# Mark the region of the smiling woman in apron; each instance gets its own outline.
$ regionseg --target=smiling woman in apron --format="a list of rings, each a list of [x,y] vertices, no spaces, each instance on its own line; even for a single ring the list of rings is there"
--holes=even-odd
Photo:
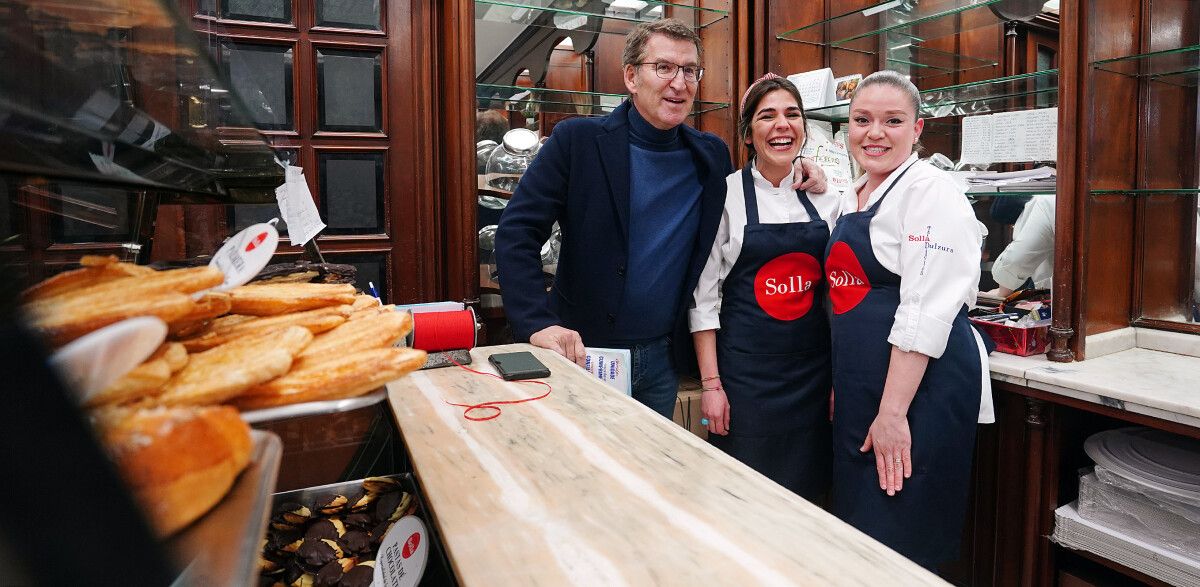
[[[993,421],[985,345],[966,317],[967,306],[974,302],[980,274],[981,231],[966,198],[950,177],[912,154],[924,122],[918,117],[919,95],[912,83],[897,73],[883,70],[862,80],[849,107],[849,148],[864,173],[845,198],[828,246],[825,267],[830,289],[835,407],[833,422],[833,512],[844,520],[930,570],[957,556],[968,496],[976,423]]]
[[[709,442],[806,499],[817,500],[827,491],[831,453],[828,408],[831,380],[829,334],[821,260],[839,204],[835,194],[810,196],[793,188],[792,162],[805,140],[805,120],[799,91],[787,80],[769,73],[748,88],[740,110],[739,133],[753,154],[751,164],[727,177],[727,197],[717,236],[693,297],[696,305],[688,313],[703,384],[701,407],[710,435]]]

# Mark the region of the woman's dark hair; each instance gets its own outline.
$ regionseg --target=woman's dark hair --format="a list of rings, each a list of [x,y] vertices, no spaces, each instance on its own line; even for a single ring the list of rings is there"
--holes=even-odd
[[[746,140],[752,138],[752,122],[759,103],[766,95],[776,90],[785,90],[794,98],[800,108],[801,116],[804,126],[804,142],[808,140],[807,123],[803,101],[801,95],[793,83],[782,77],[775,77],[757,82],[748,90],[742,106],[737,125],[738,134],[741,141],[746,144],[752,157],[757,155],[753,142],[746,143]]]

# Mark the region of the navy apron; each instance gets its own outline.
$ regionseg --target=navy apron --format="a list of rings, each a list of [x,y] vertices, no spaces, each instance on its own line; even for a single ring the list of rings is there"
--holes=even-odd
[[[730,406],[729,436],[709,435],[710,443],[806,499],[817,500],[826,493],[830,471],[830,427],[828,419],[828,399],[831,387],[829,328],[824,304],[825,292],[821,263],[830,231],[805,193],[796,191],[811,221],[761,225],[750,166],[742,170],[747,219],[740,255],[723,282],[717,349],[719,372]]]
[[[843,215],[832,233],[825,262],[833,313],[831,321],[835,399],[833,427],[833,468],[832,511],[836,516],[930,570],[957,557],[967,505],[972,459],[981,393],[981,365],[976,341],[964,307],[954,319],[944,355],[930,361],[907,414],[911,434],[913,473],[896,495],[890,497],[880,487],[874,452],[859,452],[878,411],[888,370],[892,345],[887,341],[900,300],[900,277],[882,267],[873,252],[869,229],[878,208],[911,164],[869,210]]]

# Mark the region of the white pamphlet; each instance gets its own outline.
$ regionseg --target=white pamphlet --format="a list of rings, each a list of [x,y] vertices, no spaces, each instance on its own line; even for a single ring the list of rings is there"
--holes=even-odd
[[[301,246],[305,244],[327,226],[321,220],[313,198],[304,177],[302,168],[289,165],[285,167],[285,183],[277,188],[275,192],[281,215],[286,223],[291,244]]]
[[[806,110],[834,104],[835,100],[834,92],[835,88],[834,78],[830,67],[817,70],[790,75],[786,78],[797,87],[803,102],[802,107]]]
[[[626,395],[632,395],[630,372],[631,366],[631,352],[627,349],[590,348],[586,348],[585,370],[603,382]]]

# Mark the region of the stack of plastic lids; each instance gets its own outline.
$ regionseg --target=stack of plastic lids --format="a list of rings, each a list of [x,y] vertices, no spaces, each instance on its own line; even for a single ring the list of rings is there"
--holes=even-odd
[[[1081,547],[1122,562],[1128,566],[1176,584],[1200,584],[1200,441],[1142,427],[1132,427],[1097,433],[1085,441],[1085,451],[1096,463],[1094,470],[1081,476],[1077,515],[1060,508],[1055,537],[1068,546]]]

